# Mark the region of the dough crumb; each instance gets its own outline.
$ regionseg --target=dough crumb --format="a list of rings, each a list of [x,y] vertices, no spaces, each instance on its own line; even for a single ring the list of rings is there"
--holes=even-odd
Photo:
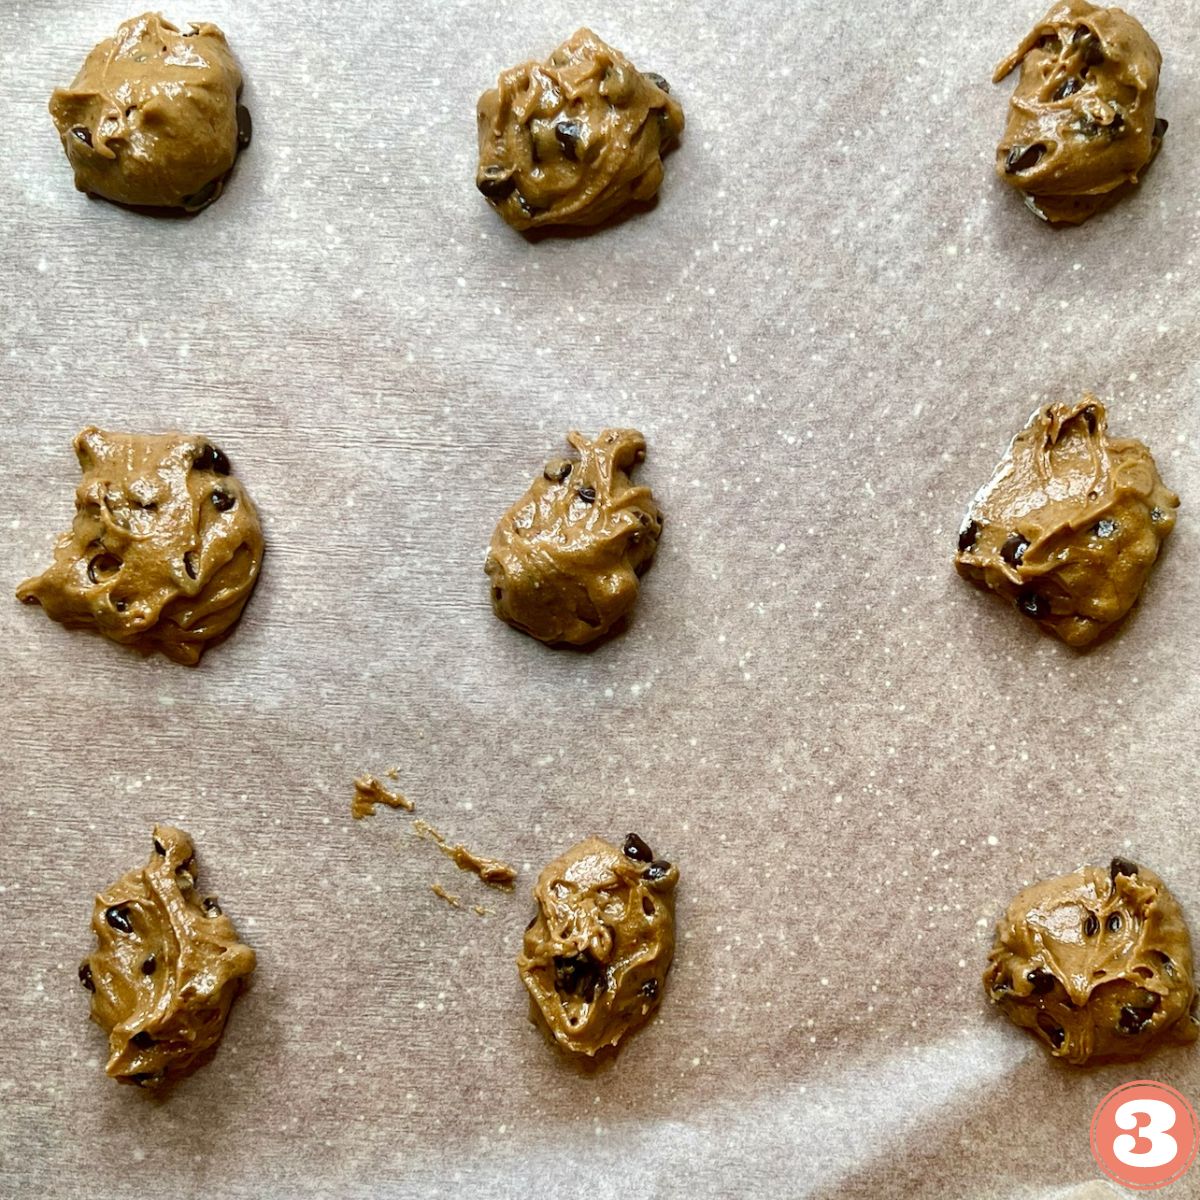
[[[453,908],[457,909],[461,907],[461,899],[459,895],[448,892],[438,882],[431,884],[431,891]]]
[[[450,858],[459,869],[474,872],[485,884],[505,890],[511,890],[518,873],[516,868],[500,860],[492,859],[476,854],[461,844],[449,844],[443,835],[423,820],[417,819],[413,825],[416,836],[432,840],[446,856]]]
[[[481,905],[472,905],[472,911],[478,916],[482,918],[492,914],[495,911],[493,910]]]
[[[398,792],[389,791],[376,777],[364,775],[354,779],[354,793],[351,803],[351,814],[357,821],[375,814],[377,804],[383,804],[394,809],[401,809],[411,812],[414,808],[414,803]],[[389,777],[395,778],[390,771]]]

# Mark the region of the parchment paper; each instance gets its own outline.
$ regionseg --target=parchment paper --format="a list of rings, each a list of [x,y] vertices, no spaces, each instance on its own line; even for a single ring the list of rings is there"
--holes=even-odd
[[[213,0],[167,13],[223,25],[245,69],[256,136],[223,200],[193,221],[149,220],[75,193],[45,102],[132,7],[107,0],[19,0],[0,9],[3,592],[46,565],[79,479],[69,440],[82,425],[204,431],[226,450],[260,506],[269,542],[264,574],[239,631],[193,672],[66,631],[12,600],[1,604],[0,1195],[46,1198],[530,1196],[1077,1197],[1110,1195],[1088,1153],[1088,1119],[1107,1089],[1143,1074],[1200,1093],[1196,1051],[1090,1072],[1059,1067],[987,1009],[978,980],[996,916],[1023,883],[1119,852],[1158,869],[1200,922],[1195,826],[1200,465],[1197,461],[1199,30],[1186,0],[1138,0],[1135,10],[1163,48],[1167,146],[1136,197],[1074,233],[1042,228],[991,174],[1008,93],[989,73],[1043,11],[1041,1],[639,3]],[[1185,505],[1136,617],[1111,644],[1079,656],[955,578],[951,550],[964,507],[1036,403],[1091,388],[1109,401],[1114,432],[1143,438]],[[474,191],[474,101],[502,68],[551,47],[584,22],[672,83],[689,121],[656,210],[593,236],[529,242],[507,230]],[[214,1061],[160,1101],[103,1077],[104,1041],[76,979],[95,891],[144,858],[153,821],[177,822],[197,838],[202,875],[260,957]],[[608,1071],[586,1076],[554,1056],[528,1021],[514,963],[537,869],[581,835],[634,831],[681,865],[678,956],[661,1014]],[[635,424],[651,443],[644,472],[668,514],[663,542],[630,633],[591,654],[551,652],[492,618],[481,563],[493,523],[572,428]],[[487,892],[413,837],[403,813],[350,821],[350,777],[394,765],[418,813],[453,838],[522,865],[514,897]],[[432,896],[433,881],[496,911],[482,920]]]

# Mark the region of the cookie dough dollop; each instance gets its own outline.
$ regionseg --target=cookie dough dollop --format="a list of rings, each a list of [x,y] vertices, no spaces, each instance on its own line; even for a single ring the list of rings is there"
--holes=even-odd
[[[199,210],[218,197],[240,149],[250,142],[250,114],[237,103],[243,78],[221,30],[209,23],[193,24],[186,33],[152,12],[121,24],[116,35],[93,48],[70,87],[56,89],[49,104],[79,190],[130,206]]]
[[[639,72],[625,57],[587,29],[580,29],[543,63],[529,62],[503,72],[495,88],[484,93],[478,104],[479,152],[477,187],[510,226],[519,230],[552,225],[592,226],[607,220],[632,203],[648,201],[657,193],[663,177],[662,153],[677,140],[684,126],[684,113],[660,75]]]
[[[91,1016],[109,1037],[110,1055],[105,1071],[122,1082],[152,1086],[191,1072],[220,1040],[233,999],[255,966],[255,952],[239,941],[235,929],[214,897],[199,899],[194,891],[197,874],[190,837],[179,829],[157,825],[153,832],[153,849],[146,866],[132,870],[96,897],[92,922],[98,948],[80,965],[79,980],[92,995]]]
[[[84,477],[76,493],[76,514],[72,529],[58,539],[51,568],[18,586],[17,596],[22,602],[41,605],[49,616],[70,628],[86,628],[147,654],[157,651],[177,662],[193,666],[208,647],[225,636],[237,621],[258,577],[265,545],[255,509],[223,452],[202,437],[178,434],[150,435],[103,432],[91,426],[77,435],[74,445]]]
[[[1149,450],[1139,441],[1109,437],[1104,406],[1091,395],[1074,404],[1050,404],[1034,414],[1026,428],[1016,436],[989,483],[975,496],[959,535],[956,568],[963,577],[1014,602],[1020,611],[1072,646],[1086,646],[1122,619],[1136,602],[1162,544],[1174,526],[1178,497],[1163,485]]]
[[[491,581],[493,609],[500,618],[543,642],[585,645],[607,634],[632,610],[639,592],[639,578],[652,561],[662,529],[662,516],[649,488],[632,484],[628,472],[645,458],[646,442],[637,430],[608,429],[593,441],[574,431],[567,438],[579,457],[552,460],[526,493],[501,519],[492,537],[485,569]]]
[[[530,1016],[535,1023],[541,1022],[558,1045],[571,1052],[591,1057],[616,1045],[650,1018],[662,999],[674,951],[674,893],[678,880],[677,866],[657,858],[637,834],[628,835],[621,849],[594,835],[576,845],[541,871],[533,893],[539,909],[526,931],[517,970],[531,997]]]
[[[1060,0],[994,73],[997,84],[1020,64],[1020,77],[1012,97],[1006,130],[997,150],[996,171],[1006,183],[1024,193],[1032,212],[1050,222],[1080,224],[1136,184],[1140,175],[1157,154],[1168,124],[1155,116],[1161,59],[1159,49],[1138,21],[1118,8],[1101,8],[1085,0]]]
[[[1189,1043],[1197,1037],[1191,940],[1179,905],[1158,875],[1123,858],[1114,858],[1108,870],[1089,866],[1067,875],[1035,884],[1018,894],[997,926],[996,939],[983,980],[988,997],[1017,1025],[1038,1037],[1054,1055],[1078,1066],[1093,1061],[1137,1057],[1162,1043]]]

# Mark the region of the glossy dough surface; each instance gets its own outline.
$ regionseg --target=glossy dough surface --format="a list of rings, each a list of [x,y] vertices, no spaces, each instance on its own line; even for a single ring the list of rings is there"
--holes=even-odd
[[[1191,940],[1179,906],[1161,879],[1148,869],[1116,857],[1108,870],[1090,867],[1031,886],[1018,894],[997,926],[996,940],[983,981],[988,996],[1014,1023],[1038,1037],[1054,1055],[1078,1065],[1097,1060],[1137,1057],[1163,1042],[1193,1042],[1198,1032],[1192,1013],[1195,996]]]
[[[58,538],[53,563],[42,575],[23,581],[16,593],[22,602],[41,605],[50,617],[71,628],[89,629],[146,654],[158,652],[177,662],[193,666],[209,646],[223,638],[238,620],[258,577],[265,548],[256,511],[224,454],[203,437],[178,434],[153,435],[110,433],[89,426],[74,441],[83,477],[76,494],[76,514],[72,529]]]

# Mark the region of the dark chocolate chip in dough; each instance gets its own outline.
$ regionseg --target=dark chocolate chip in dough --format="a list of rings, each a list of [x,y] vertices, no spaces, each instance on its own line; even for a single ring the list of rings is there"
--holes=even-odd
[[[650,882],[654,882],[667,876],[671,868],[671,864],[664,860],[656,860],[647,867],[643,875],[644,879]]]
[[[1055,983],[1055,979],[1052,973],[1043,968],[1035,968],[1027,973],[1026,979],[1031,986],[1034,994],[1043,995],[1053,990]]]
[[[511,171],[499,165],[491,165],[486,167],[477,179],[477,188],[489,201],[500,202],[512,194],[516,187],[516,182]]]
[[[1041,594],[1031,590],[1026,590],[1018,597],[1017,604],[1018,609],[1025,615],[1036,620],[1043,620],[1050,616],[1051,611],[1049,602]]]
[[[219,193],[223,184],[223,176],[211,181],[193,194],[184,198],[181,203],[183,208],[189,211],[198,211],[205,207],[215,199]]]
[[[93,145],[92,136],[90,130],[83,126],[76,126],[71,129],[71,133],[77,140],[90,147]]]
[[[671,90],[668,82],[662,75],[655,72],[642,72],[643,76],[665,93],[669,94]]]
[[[143,975],[151,975],[156,971],[157,965],[157,960],[155,955],[151,954],[142,962],[141,969]]]
[[[222,915],[222,910],[220,905],[215,897],[207,897],[202,902],[202,907],[209,916],[214,917]]]
[[[119,906],[111,906],[105,910],[105,919],[109,926],[121,932],[129,934],[133,932],[133,926],[128,917],[127,910]]]
[[[1155,121],[1152,132],[1152,137],[1161,140],[1165,135],[1169,127],[1169,122],[1164,118],[1158,117]]]
[[[642,995],[650,999],[656,999],[659,993],[659,984],[657,979],[651,978],[644,983],[639,990]]]
[[[622,848],[623,854],[630,859],[649,864],[655,859],[653,853],[645,841],[635,833],[628,833]]]
[[[595,489],[589,486],[577,488],[578,498],[583,502],[589,505],[595,503],[597,494]]]
[[[87,573],[89,580],[94,584],[100,584],[117,573],[123,565],[120,559],[109,553],[105,552],[96,555],[88,561]]]
[[[958,549],[961,554],[970,551],[977,542],[980,531],[980,525],[972,519],[960,532],[958,538]]]
[[[228,457],[217,447],[210,443],[205,443],[199,451],[193,461],[193,468],[197,470],[211,471],[220,475],[229,475],[232,469]]]
[[[135,1034],[130,1040],[132,1045],[139,1049],[145,1050],[153,1046],[155,1040],[147,1031],[143,1030]]]
[[[1083,85],[1081,80],[1076,77],[1069,77],[1060,84],[1053,94],[1052,98],[1056,101],[1060,101],[1069,97],[1079,91]]]
[[[1008,536],[1001,549],[1001,556],[1004,561],[1015,567],[1020,565],[1030,544],[1029,540],[1016,531]]]
[[[193,580],[198,577],[198,573],[196,565],[196,557],[194,552],[189,551],[185,553],[183,562],[186,574]]]
[[[1010,151],[1006,160],[1006,170],[1011,174],[1020,173],[1031,169],[1038,163],[1045,153],[1047,148],[1043,143],[1036,143],[1029,146],[1014,146]]]
[[[85,961],[78,967],[78,974],[79,980],[83,987],[90,992],[95,992],[95,985],[91,968],[89,962]]]
[[[1090,937],[1095,936],[1099,930],[1099,921],[1095,914],[1089,913],[1086,918],[1084,924],[1084,935]]]
[[[253,133],[251,114],[247,107],[239,104],[236,110],[237,138],[239,148],[245,149],[251,144]]]
[[[556,990],[566,994],[580,996],[590,1000],[598,989],[603,988],[603,969],[598,961],[587,954],[571,956],[555,956],[554,961]]]
[[[217,509],[222,512],[231,510],[236,504],[236,498],[231,494],[222,489],[218,488],[212,492],[212,502]]]
[[[1138,866],[1131,861],[1120,856],[1116,856],[1112,858],[1110,865],[1110,876],[1114,882],[1119,874],[1129,877],[1136,877],[1138,873]]]
[[[573,121],[560,121],[554,127],[555,137],[565,157],[571,161],[576,161],[578,156],[578,146],[582,136],[582,130],[578,123]]]
[[[1107,918],[1105,924],[1107,930],[1114,933],[1120,931],[1123,923],[1121,915],[1116,912],[1112,912]]]

